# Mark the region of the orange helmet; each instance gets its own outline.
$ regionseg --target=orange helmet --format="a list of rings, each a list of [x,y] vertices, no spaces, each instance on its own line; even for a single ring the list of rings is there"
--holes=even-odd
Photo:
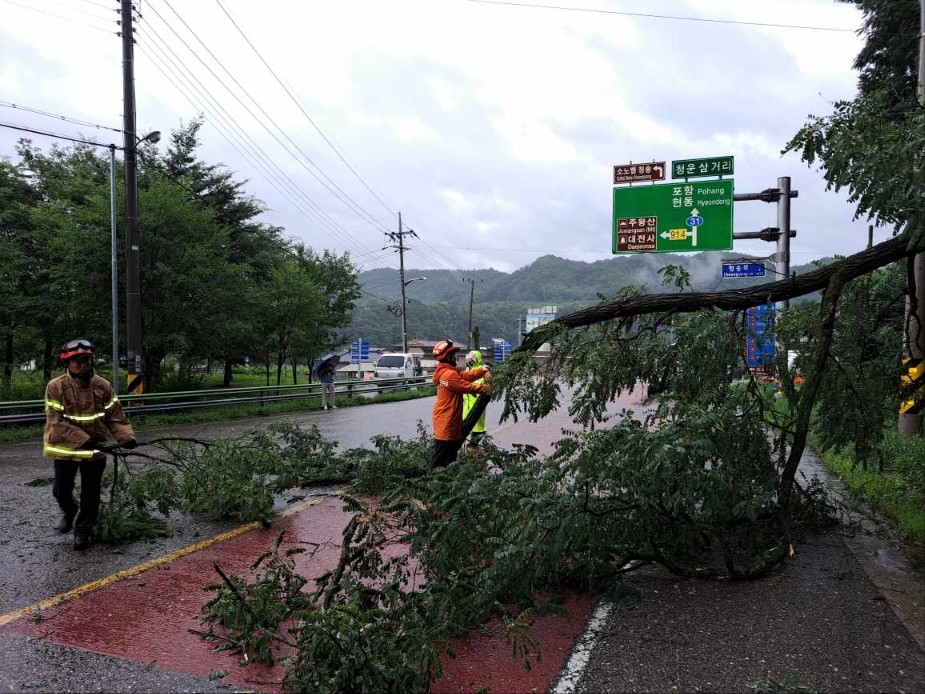
[[[61,362],[67,362],[68,360],[81,355],[93,355],[94,351],[92,343],[86,339],[79,338],[70,341],[63,346],[60,355]]]
[[[459,348],[455,346],[452,340],[447,339],[439,342],[433,347],[432,353],[434,358],[438,361],[446,361],[458,352]]]

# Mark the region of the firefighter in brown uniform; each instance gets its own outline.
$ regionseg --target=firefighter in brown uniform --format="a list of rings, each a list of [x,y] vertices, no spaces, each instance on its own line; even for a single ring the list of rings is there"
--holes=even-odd
[[[62,534],[74,529],[74,549],[83,550],[90,546],[93,527],[97,520],[100,503],[102,477],[106,464],[106,453],[100,448],[111,434],[122,448],[131,449],[137,445],[133,429],[128,421],[109,381],[95,374],[93,368],[93,346],[87,339],[74,339],[61,349],[60,358],[66,369],[64,374],[51,380],[46,386],[45,397],[46,422],[44,430],[43,456],[54,459],[54,477],[53,494],[64,516],[57,528]],[[79,506],[74,500],[73,492],[78,471],[81,477]]]

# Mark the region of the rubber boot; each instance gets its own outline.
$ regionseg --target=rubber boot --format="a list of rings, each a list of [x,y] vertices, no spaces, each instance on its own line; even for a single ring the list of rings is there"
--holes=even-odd
[[[59,533],[64,534],[69,532],[73,529],[73,524],[76,513],[64,513],[59,523],[57,524],[56,529]]]
[[[83,551],[89,548],[91,544],[91,538],[89,532],[77,530],[74,537],[74,549],[78,551]]]

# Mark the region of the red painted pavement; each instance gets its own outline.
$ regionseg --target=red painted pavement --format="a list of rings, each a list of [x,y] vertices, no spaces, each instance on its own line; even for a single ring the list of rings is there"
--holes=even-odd
[[[349,517],[338,499],[326,499],[278,520],[270,529],[256,530],[209,546],[128,579],[116,582],[47,610],[37,624],[29,616],[11,623],[3,629],[61,644],[204,677],[219,671],[228,671],[222,682],[278,692],[283,672],[255,663],[240,668],[237,654],[213,651],[214,643],[204,641],[189,630],[201,630],[200,608],[214,594],[204,589],[220,580],[213,566],[218,563],[226,574],[248,575],[249,567],[260,554],[271,548],[280,530],[286,529],[285,547],[297,545],[310,550],[296,558],[298,572],[312,579],[335,567],[340,552],[341,532]],[[536,617],[532,633],[539,643],[542,657],[528,672],[512,659],[512,651],[498,629],[485,629],[453,642],[458,658],[443,658],[444,677],[433,685],[436,692],[527,692],[548,690],[592,610],[592,598],[582,596],[566,603],[567,615],[545,615]]]

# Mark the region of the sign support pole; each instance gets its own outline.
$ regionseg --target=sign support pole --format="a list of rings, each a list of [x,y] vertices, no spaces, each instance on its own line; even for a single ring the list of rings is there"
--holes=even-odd
[[[780,192],[780,196],[777,201],[777,224],[779,231],[779,235],[777,239],[777,251],[775,267],[781,277],[790,278],[790,223],[791,219],[790,208],[790,191],[791,181],[790,176],[778,177],[777,186]],[[784,311],[789,308],[789,300],[780,301],[779,311]]]

